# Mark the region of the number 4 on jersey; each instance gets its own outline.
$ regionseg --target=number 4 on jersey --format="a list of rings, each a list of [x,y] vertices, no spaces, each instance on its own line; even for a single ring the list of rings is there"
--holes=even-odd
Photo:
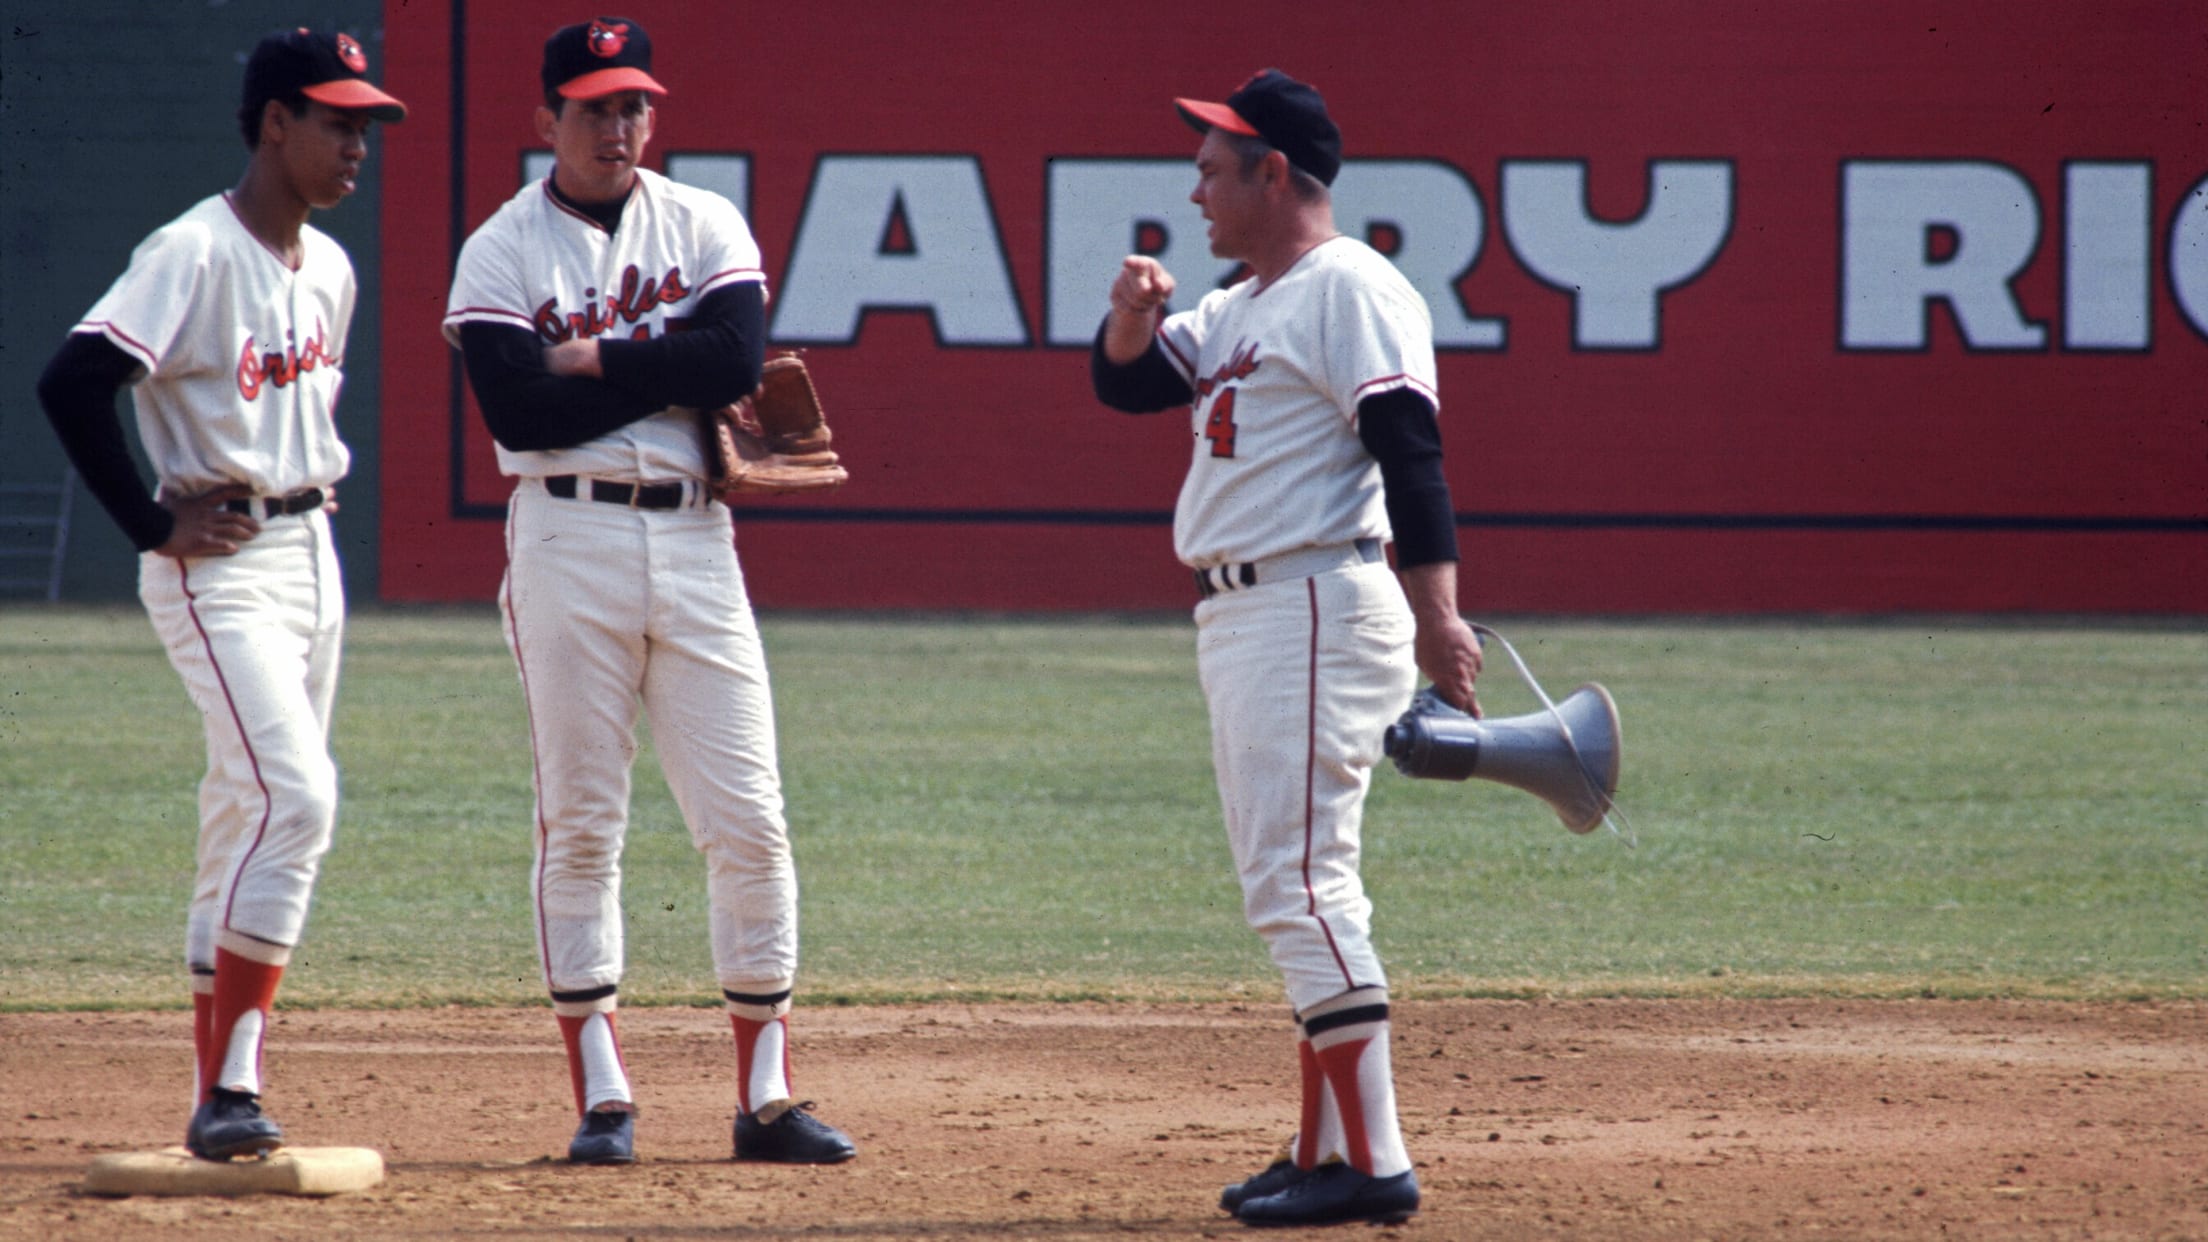
[[[1221,389],[1211,401],[1202,434],[1211,442],[1211,456],[1219,458],[1231,458],[1235,456],[1235,446],[1237,429],[1234,420],[1236,388],[1229,386]]]

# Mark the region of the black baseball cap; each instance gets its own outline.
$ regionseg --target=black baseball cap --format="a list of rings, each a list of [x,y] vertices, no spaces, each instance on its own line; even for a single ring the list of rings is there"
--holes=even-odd
[[[1341,135],[1317,89],[1269,67],[1250,78],[1221,104],[1176,97],[1174,103],[1184,119],[1200,133],[1213,128],[1260,138],[1286,156],[1292,165],[1330,186],[1341,166]]]
[[[322,33],[303,27],[266,36],[255,48],[247,61],[243,91],[243,109],[256,112],[271,100],[284,98],[295,92],[328,106],[364,112],[376,121],[393,122],[403,120],[407,110],[401,102],[378,88],[366,77],[367,58],[360,44],[351,35]]]
[[[650,37],[640,23],[622,17],[600,17],[556,30],[545,45],[541,76],[544,89],[568,99],[588,100],[631,89],[661,96],[669,92],[650,75],[652,52]]]

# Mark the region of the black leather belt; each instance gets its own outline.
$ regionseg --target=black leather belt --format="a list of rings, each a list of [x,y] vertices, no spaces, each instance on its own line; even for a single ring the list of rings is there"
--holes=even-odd
[[[591,478],[589,482],[589,500],[649,510],[667,510],[683,507],[686,496],[686,484],[679,482],[652,484],[632,484]],[[576,475],[547,476],[543,483],[549,494],[562,499],[577,499],[580,479]]]
[[[1200,598],[1209,599],[1223,592],[1241,590],[1261,584],[1305,578],[1360,564],[1376,563],[1384,559],[1383,542],[1376,538],[1360,538],[1346,544],[1300,549],[1252,562],[1235,562],[1192,571]]]
[[[230,512],[251,515],[258,509],[262,517],[270,519],[304,513],[320,508],[325,502],[325,494],[319,488],[309,488],[281,497],[240,498],[227,501],[222,508]]]

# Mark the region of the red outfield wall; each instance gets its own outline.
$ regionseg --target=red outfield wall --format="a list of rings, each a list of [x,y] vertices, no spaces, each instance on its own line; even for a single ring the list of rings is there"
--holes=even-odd
[[[776,343],[806,347],[854,480],[831,498],[743,509],[737,538],[762,607],[1064,609],[1183,606],[1192,595],[1170,552],[1169,515],[1190,442],[1185,416],[1127,419],[1089,398],[1085,351],[1122,253],[1157,252],[1190,297],[1223,275],[1187,196],[1195,138],[1169,107],[1174,94],[1220,99],[1254,69],[1275,64],[1322,87],[1346,133],[1336,223],[1388,251],[1435,306],[1449,470],[1461,524],[1465,610],[1604,612],[1979,610],[2208,613],[2208,40],[2194,4],[1865,3],[1745,6],[1720,2],[1311,5],[1243,0],[1075,6],[1017,0],[761,7],[625,0],[654,36],[664,100],[649,163],[724,191],[747,212],[767,257]],[[414,117],[385,131],[383,597],[400,601],[489,598],[501,573],[502,477],[438,325],[457,244],[530,174],[538,50],[558,16],[523,0],[408,0],[386,6],[388,80]]]

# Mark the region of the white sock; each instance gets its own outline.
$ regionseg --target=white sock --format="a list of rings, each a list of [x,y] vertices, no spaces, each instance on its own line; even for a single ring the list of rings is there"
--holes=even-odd
[[[216,1085],[221,1089],[259,1095],[261,1090],[260,1067],[260,1052],[265,1019],[260,1010],[246,1010],[237,1020],[228,1036],[224,1058]]]
[[[607,1102],[627,1102],[631,1100],[630,1086],[617,1051],[605,1013],[593,1013],[584,1022],[579,1033],[578,1044],[585,1077],[585,1112]]]

